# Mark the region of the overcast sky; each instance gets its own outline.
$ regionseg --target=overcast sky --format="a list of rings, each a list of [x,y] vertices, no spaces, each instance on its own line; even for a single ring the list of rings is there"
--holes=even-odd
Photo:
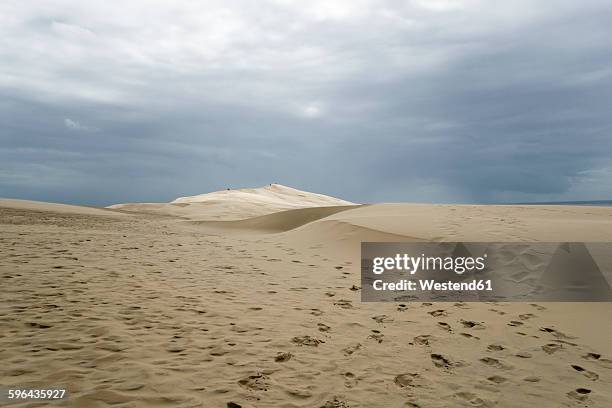
[[[176,197],[221,189],[259,186],[273,182],[362,202],[399,201],[440,202],[501,202],[612,199],[612,1],[592,1],[475,1],[431,0],[396,1],[328,0],[300,2],[286,1],[6,1],[0,2],[0,196],[97,205],[125,202],[168,201]]]

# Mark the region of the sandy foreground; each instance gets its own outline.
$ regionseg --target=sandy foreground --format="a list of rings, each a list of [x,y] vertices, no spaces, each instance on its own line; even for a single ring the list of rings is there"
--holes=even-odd
[[[470,240],[475,241],[612,241],[612,207],[470,206],[390,204],[360,206],[338,201],[322,207],[298,208],[319,203],[278,204],[231,202],[230,196],[222,200],[171,203],[101,209],[0,199],[0,278],[3,286],[0,307],[0,384],[23,387],[67,386],[70,398],[52,405],[87,407],[544,407],[612,407],[612,303],[360,303],[359,242],[366,241]],[[47,403],[23,403],[10,406],[41,406]]]

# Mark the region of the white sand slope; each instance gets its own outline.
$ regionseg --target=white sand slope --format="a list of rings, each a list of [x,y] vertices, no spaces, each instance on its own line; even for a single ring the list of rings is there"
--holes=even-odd
[[[118,204],[107,207],[114,209],[133,212],[172,216],[193,220],[239,220],[269,214],[280,211],[301,208],[355,205],[354,203],[333,197],[325,195],[303,191],[278,184],[273,184],[262,187],[249,189],[223,190],[194,196],[182,197],[176,199],[170,203],[136,203]]]
[[[349,205],[354,203],[322,194],[303,191],[279,184],[272,184],[263,187],[248,189],[225,190],[193,196],[181,197],[174,200],[173,203],[215,202],[222,201],[234,202],[241,201],[272,207],[290,207],[299,208],[320,206]]]

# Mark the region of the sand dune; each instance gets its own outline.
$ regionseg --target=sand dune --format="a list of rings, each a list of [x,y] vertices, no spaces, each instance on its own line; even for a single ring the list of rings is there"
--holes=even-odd
[[[460,240],[467,241],[545,241],[602,241],[606,242],[612,240],[612,207],[547,206],[439,205],[415,204],[377,204],[365,206],[328,216],[325,221],[336,221],[386,233],[417,238],[421,240],[446,241]]]
[[[233,222],[192,222],[196,219],[234,219],[272,208],[269,204],[239,203],[225,211],[217,202],[163,204],[178,209],[176,214],[161,207],[159,215],[100,217],[113,211],[77,208],[60,215],[48,204],[25,204],[19,208],[0,208],[0,277],[4,287],[0,305],[0,371],[5,385],[26,387],[66,385],[71,394],[62,407],[322,407],[326,408],[391,407],[612,407],[612,329],[609,303],[361,303],[360,298],[359,242],[365,241],[472,240],[528,241],[533,240],[612,241],[612,208],[577,207],[378,205],[295,209]],[[200,204],[197,215],[179,210]]]
[[[34,211],[70,214],[109,216],[121,216],[125,214],[108,209],[105,209],[90,207],[61,204],[44,202],[27,200],[9,199],[0,199],[0,208],[19,210]]]
[[[131,212],[173,216],[193,220],[239,220],[269,214],[280,211],[299,208],[355,205],[354,203],[325,195],[302,191],[278,184],[273,184],[259,188],[226,190],[187,197],[180,197],[169,203],[139,203],[117,204],[109,206],[108,208]]]
[[[174,200],[173,203],[181,203],[230,201],[228,202],[241,201],[252,203],[259,203],[271,207],[284,207],[288,206],[303,207],[342,205],[350,205],[354,203],[336,198],[320,194],[303,191],[278,184],[270,184],[270,185],[258,188],[248,189],[225,190],[193,196],[181,197]]]
[[[262,216],[233,221],[209,221],[199,222],[198,224],[204,227],[211,228],[216,228],[222,230],[227,230],[250,231],[262,233],[282,232],[291,230],[302,226],[328,217],[337,213],[355,209],[361,206],[357,205],[343,206],[321,207],[304,208],[282,211]]]
[[[284,233],[282,238],[299,245],[320,241],[331,253],[340,251],[347,256],[356,257],[361,241],[453,241],[548,242],[567,241],[604,242],[612,240],[612,209],[605,207],[553,206],[496,206],[458,205],[392,204],[375,204],[371,205],[310,208],[284,211],[238,221],[203,222],[198,224],[203,227],[212,227],[218,230],[270,233]]]

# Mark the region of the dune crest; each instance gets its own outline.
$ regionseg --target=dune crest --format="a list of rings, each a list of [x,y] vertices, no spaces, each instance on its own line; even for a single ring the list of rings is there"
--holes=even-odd
[[[170,216],[199,221],[224,220],[240,220],[292,209],[315,207],[322,207],[355,205],[355,203],[322,194],[308,192],[277,184],[272,184],[257,188],[233,189],[217,191],[193,196],[180,197],[169,203],[131,203],[110,205],[108,208],[131,212]]]
[[[321,194],[303,191],[279,184],[272,184],[257,188],[233,189],[224,190],[192,196],[182,197],[176,199],[171,203],[183,203],[227,201],[247,201],[253,203],[259,203],[271,206],[287,207],[292,206],[297,208],[304,207],[343,205],[352,205],[353,203],[337,198]]]
[[[321,220],[337,213],[359,208],[359,205],[349,205],[347,206],[339,206],[319,207],[303,208],[287,210],[265,215],[242,220],[228,221],[206,221],[198,223],[203,226],[228,230],[251,231],[264,233],[268,232],[273,233],[284,232],[292,230],[313,222]]]

